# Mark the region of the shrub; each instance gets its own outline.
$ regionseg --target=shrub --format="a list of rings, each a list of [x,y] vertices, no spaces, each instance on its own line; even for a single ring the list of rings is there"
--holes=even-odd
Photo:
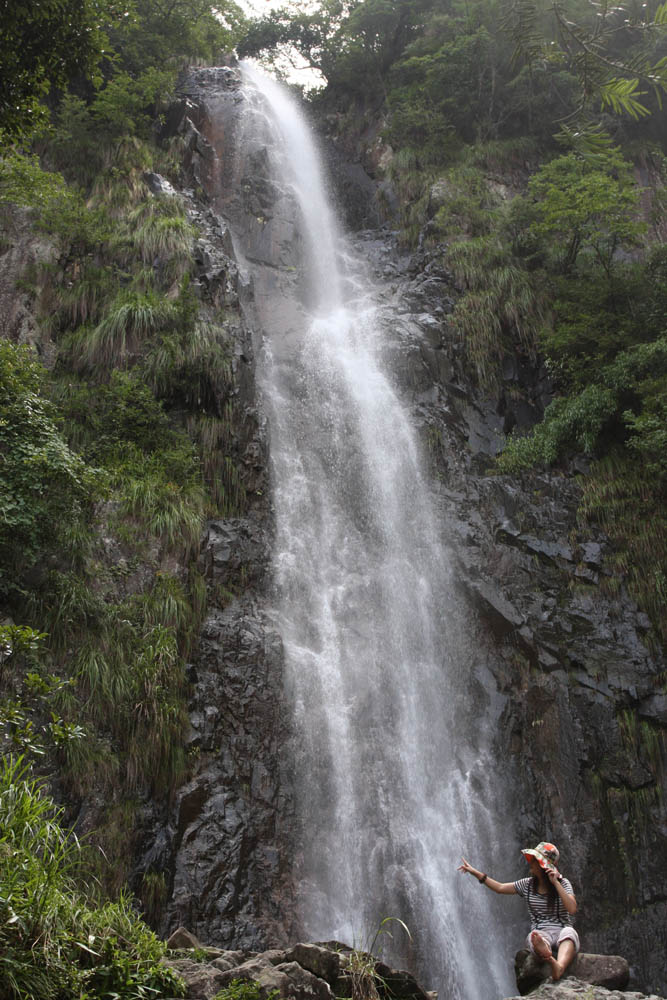
[[[664,613],[667,602],[667,520],[664,489],[659,488],[652,470],[633,456],[617,452],[594,464],[590,476],[582,480],[583,495],[578,514],[581,523],[599,523],[614,545],[609,562],[615,573],[625,576],[630,594],[649,615],[662,642],[667,641],[667,620]]]
[[[138,452],[137,467],[141,468],[143,455],[187,445],[187,437],[172,428],[162,405],[136,371],[113,370],[107,383],[92,385],[72,377],[62,378],[54,385],[54,397],[63,421],[63,428],[71,445],[84,454],[88,461],[112,467],[122,461],[127,462],[130,454]],[[195,466],[192,460],[188,472]]]
[[[64,527],[75,522],[87,520],[103,486],[104,478],[70,450],[56,426],[54,409],[42,393],[44,371],[27,349],[0,340],[0,593],[19,589],[23,573],[39,559],[44,560],[45,553],[63,550]]]
[[[62,809],[58,811],[22,759],[4,758],[0,764],[0,993],[9,1000],[54,1000],[59,997],[90,996],[131,1000],[184,995],[184,984],[160,960],[166,948],[137,916],[127,896],[96,908],[84,881],[84,855],[74,833],[61,828]]]
[[[78,339],[80,361],[88,367],[108,370],[114,367],[124,367],[137,355],[140,349],[150,337],[173,321],[175,313],[173,304],[149,290],[145,292],[131,290],[120,292],[100,322],[82,338]]]
[[[524,351],[532,354],[535,350],[538,331],[545,318],[544,296],[533,276],[516,262],[497,236],[491,235],[452,244],[449,249],[448,260],[458,278],[467,288],[466,294],[458,301],[453,314],[453,319],[460,332],[468,360],[473,367],[481,384],[486,387],[492,387],[499,377],[500,363],[505,353],[517,342]]]

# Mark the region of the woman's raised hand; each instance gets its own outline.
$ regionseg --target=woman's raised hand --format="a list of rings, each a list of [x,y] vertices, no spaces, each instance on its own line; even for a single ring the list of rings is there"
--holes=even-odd
[[[461,859],[462,863],[457,870],[467,873],[474,874],[475,870],[463,856]]]

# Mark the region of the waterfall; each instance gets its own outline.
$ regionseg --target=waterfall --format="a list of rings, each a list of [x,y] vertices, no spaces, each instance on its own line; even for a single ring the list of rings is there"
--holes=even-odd
[[[477,717],[470,704],[469,677],[478,667],[466,606],[456,591],[444,525],[426,475],[409,402],[402,398],[384,355],[392,317],[360,258],[339,230],[313,139],[295,103],[277,83],[244,66],[244,156],[262,176],[268,211],[253,201],[245,244],[236,248],[253,276],[261,338],[257,345],[257,375],[268,426],[275,521],[274,604],[284,646],[286,681],[295,731],[289,764],[296,791],[298,855],[295,859],[300,924],[305,939],[337,939],[364,946],[385,917],[398,917],[410,927],[412,943],[395,923],[388,952],[409,963],[444,1000],[493,1000],[512,991],[502,909],[495,909],[489,892],[455,870],[463,850],[498,877],[511,877],[518,860],[501,855],[511,830],[496,799],[497,777],[489,748],[492,723]]]

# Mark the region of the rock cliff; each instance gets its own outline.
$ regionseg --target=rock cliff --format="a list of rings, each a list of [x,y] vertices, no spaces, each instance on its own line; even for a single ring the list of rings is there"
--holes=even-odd
[[[471,680],[471,698],[498,704],[497,747],[506,765],[508,790],[516,809],[519,847],[547,836],[558,842],[566,869],[581,899],[579,926],[587,950],[620,952],[629,958],[634,984],[664,990],[664,969],[652,943],[667,919],[665,827],[663,810],[665,725],[664,660],[648,643],[649,622],[619,586],[612,594],[605,561],[610,545],[602,532],[581,529],[575,517],[580,494],[575,465],[517,480],[494,475],[492,461],[508,427],[529,425],[542,411],[551,391],[546,374],[518,355],[505,358],[502,387],[496,399],[483,397],[465,374],[457,335],[448,318],[457,292],[443,248],[405,254],[389,230],[360,231],[356,238],[398,320],[386,348],[405,396],[410,399],[432,467],[441,513],[456,553],[458,581],[469,597],[472,629],[480,646],[480,670]],[[271,530],[270,504],[261,501],[246,521],[211,524],[202,550],[212,594],[228,592],[220,607],[213,596],[193,671],[192,740],[200,754],[200,770],[180,796],[168,825],[162,862],[174,873],[166,923],[185,921],[204,938],[222,940],[226,947],[260,947],[292,940],[289,815],[294,776],[281,769],[279,749],[286,737],[280,680],[281,642],[263,608]],[[232,70],[196,71],[186,81],[169,127],[184,136],[190,184],[234,226],[252,227],[257,211],[271,213],[272,197],[261,162],[245,165],[243,192],[226,189],[235,133],[238,80]],[[249,461],[259,491],[267,490],[261,416]],[[247,332],[240,346],[248,407],[253,409],[251,337]],[[240,289],[248,328],[257,307],[251,288]],[[499,878],[521,874],[511,858]]]

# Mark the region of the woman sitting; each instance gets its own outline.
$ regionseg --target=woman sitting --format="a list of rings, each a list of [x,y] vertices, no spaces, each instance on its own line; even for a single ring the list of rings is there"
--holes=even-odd
[[[552,843],[542,842],[535,848],[521,851],[529,865],[530,876],[507,883],[501,883],[474,868],[463,858],[458,870],[475,876],[479,882],[498,894],[517,894],[526,899],[531,919],[531,930],[527,939],[527,945],[538,958],[550,964],[553,979],[559,981],[579,950],[579,937],[572,925],[572,916],[577,912],[577,904],[570,882],[559,873],[556,867],[560,853]]]

